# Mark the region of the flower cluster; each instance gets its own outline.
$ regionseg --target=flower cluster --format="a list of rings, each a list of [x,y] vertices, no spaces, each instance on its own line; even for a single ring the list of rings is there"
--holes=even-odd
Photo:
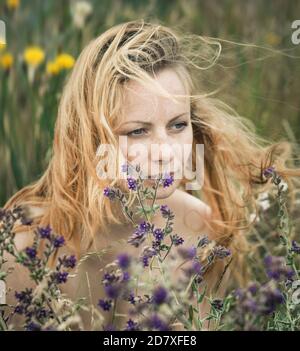
[[[264,262],[267,274],[270,279],[278,280],[284,280],[291,279],[295,273],[292,268],[288,267],[284,258],[284,257],[271,256],[267,256],[264,258]]]
[[[24,250],[18,251],[15,246],[13,241],[15,236],[13,229],[16,221],[20,220],[24,224],[29,225],[33,222],[28,218],[25,208],[16,205],[12,210],[0,210],[1,233],[0,238],[0,249],[1,258],[6,250],[15,258],[16,262],[22,265],[28,269],[30,278],[32,279],[36,286],[35,290],[25,287],[24,291],[15,291],[16,305],[11,316],[15,314],[23,315],[25,319],[24,330],[44,330],[55,329],[60,318],[56,313],[53,307],[60,296],[58,285],[66,282],[69,274],[67,270],[75,267],[76,263],[76,259],[75,255],[59,257],[54,270],[51,270],[48,266],[49,258],[61,247],[65,244],[65,240],[63,236],[56,235],[50,226],[40,227],[34,230],[34,238],[33,245],[25,248]],[[39,254],[39,247],[43,240],[46,245],[44,251]],[[67,310],[66,313],[70,316],[74,313]],[[1,279],[5,278],[4,274]]]
[[[128,243],[132,244],[133,246],[138,247],[145,241],[147,233],[151,230],[151,224],[145,221],[143,221],[138,225],[136,229],[132,235],[128,240]]]
[[[231,255],[230,250],[222,246],[218,245],[214,246],[210,251],[206,263],[201,263],[196,251],[201,250],[211,242],[206,235],[199,238],[197,245],[193,245],[189,247],[183,246],[184,242],[183,238],[177,234],[172,234],[174,214],[167,205],[158,206],[154,204],[156,194],[154,192],[153,205],[149,208],[143,204],[144,195],[149,193],[144,188],[140,175],[134,178],[132,168],[130,168],[130,177],[127,177],[128,188],[132,191],[136,191],[139,199],[139,213],[145,217],[145,220],[136,225],[134,232],[129,238],[127,242],[137,248],[148,238],[150,244],[143,247],[137,262],[131,266],[136,268],[140,263],[143,269],[147,268],[151,269],[153,261],[163,263],[169,255],[173,247],[177,247],[177,255],[184,265],[182,269],[184,279],[180,278],[176,286],[171,285],[167,288],[163,285],[157,285],[151,295],[145,293],[144,296],[136,295],[130,289],[131,283],[130,279],[124,284],[120,284],[120,279],[121,275],[114,272],[106,272],[102,281],[107,298],[100,299],[98,305],[104,311],[109,311],[114,305],[117,299],[124,299],[135,307],[130,312],[132,316],[150,316],[146,318],[140,318],[138,322],[134,319],[129,320],[124,330],[143,328],[153,330],[171,330],[171,321],[174,320],[174,312],[177,318],[183,319],[185,324],[189,325],[189,321],[185,319],[182,310],[179,312],[174,310],[171,296],[169,289],[176,291],[185,290],[187,286],[194,288],[194,284],[199,284],[203,282],[203,275],[208,267],[213,263],[214,259],[223,259]],[[125,195],[120,193],[120,189],[104,188],[104,195],[112,200],[116,198],[125,200],[120,202],[124,211],[127,216]],[[156,210],[160,210],[160,214],[166,221],[165,225],[161,227],[154,226],[149,220],[148,214],[155,213]],[[133,258],[124,253],[118,256],[117,263],[119,269],[127,269]],[[173,177],[166,175],[164,179],[158,178],[152,189],[156,189],[159,183],[168,188],[173,182]],[[167,305],[171,312],[169,316],[160,313],[160,308]],[[104,327],[105,330],[113,328],[116,329],[115,325],[111,324]],[[192,291],[188,289],[185,298],[190,299]],[[122,170],[128,173],[129,165],[123,165]],[[171,259],[173,260],[176,255],[172,252]],[[139,167],[134,170],[139,174]],[[130,219],[135,218],[131,216]]]
[[[235,321],[236,325],[245,330],[256,330],[264,325],[256,325],[258,319],[256,318],[265,317],[275,312],[278,306],[284,303],[284,297],[281,291],[279,290],[274,281],[270,281],[266,283],[261,285],[256,283],[251,283],[247,288],[243,289],[237,289],[234,294],[237,301],[235,308]]]

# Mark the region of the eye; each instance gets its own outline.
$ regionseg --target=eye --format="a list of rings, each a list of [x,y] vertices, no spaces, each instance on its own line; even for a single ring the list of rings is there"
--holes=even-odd
[[[183,130],[187,125],[187,123],[185,122],[179,122],[181,123],[177,123],[172,126],[175,127],[175,130]]]
[[[145,128],[139,128],[141,129],[137,129],[132,131],[128,133],[127,132],[127,136],[139,136],[144,134],[142,133],[146,131]]]

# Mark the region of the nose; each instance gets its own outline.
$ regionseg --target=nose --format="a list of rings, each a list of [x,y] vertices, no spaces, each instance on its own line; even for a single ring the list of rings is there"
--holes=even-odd
[[[171,166],[173,162],[174,158],[174,152],[172,147],[172,143],[168,140],[168,136],[163,132],[161,132],[156,135],[156,139],[154,137],[150,146],[150,164],[152,164],[155,171],[157,173],[163,172],[164,170],[171,171]]]

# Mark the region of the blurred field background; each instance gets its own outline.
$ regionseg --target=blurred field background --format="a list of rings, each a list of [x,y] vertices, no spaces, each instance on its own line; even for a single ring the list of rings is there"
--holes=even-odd
[[[188,32],[201,35],[211,36],[234,42],[257,45],[258,47],[237,45],[222,41],[223,49],[219,64],[211,74],[213,78],[207,80],[207,88],[221,88],[217,96],[236,109],[238,113],[252,121],[258,133],[275,141],[287,138],[298,145],[300,138],[300,45],[294,45],[291,41],[292,30],[291,25],[293,21],[300,18],[300,1],[287,0],[259,1],[208,0],[139,1],[103,0],[76,1],[66,0],[0,0],[0,19],[5,21],[7,33],[7,46],[0,49],[0,151],[1,158],[0,179],[0,201],[1,205],[17,190],[38,178],[43,172],[51,155],[51,146],[58,103],[64,82],[82,48],[92,39],[113,25],[126,21],[142,18],[146,20],[158,20],[163,24],[181,28]]]

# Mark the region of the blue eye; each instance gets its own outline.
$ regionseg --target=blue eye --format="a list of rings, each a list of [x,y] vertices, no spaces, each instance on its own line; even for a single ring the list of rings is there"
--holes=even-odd
[[[181,123],[177,123],[173,126],[178,127],[180,128],[175,128],[176,130],[180,130],[185,128],[187,125],[187,123],[185,122],[179,122]]]
[[[130,137],[130,136],[134,137],[141,136],[147,133],[147,130],[144,128],[140,128],[138,129],[137,129],[127,133],[126,135]],[[182,122],[174,124],[171,128],[174,127],[176,131],[180,131],[184,129],[188,124],[187,122]]]
[[[127,132],[127,136],[137,136],[142,135],[141,131],[142,132],[146,130],[143,128],[139,128],[141,129],[137,129],[132,131],[128,133]]]

